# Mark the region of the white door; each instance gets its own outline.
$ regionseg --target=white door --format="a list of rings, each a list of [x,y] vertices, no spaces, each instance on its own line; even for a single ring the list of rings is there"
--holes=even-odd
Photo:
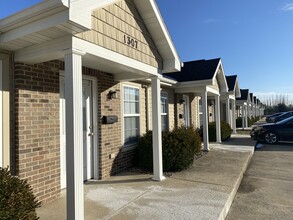
[[[93,178],[93,165],[92,167],[93,161],[93,105],[92,92],[92,88],[91,81],[87,80],[83,80],[82,94],[83,110],[83,138],[84,158],[83,162],[84,174],[84,180],[87,180]]]
[[[83,110],[83,144],[84,152],[83,162],[84,176],[84,180],[87,180],[93,178],[93,135],[93,105],[92,86],[92,82],[89,80],[83,80],[82,92]],[[66,119],[65,98],[65,90],[64,77],[61,77],[60,80],[60,157],[61,189],[66,188],[66,128],[66,124],[65,117]]]
[[[190,105],[189,100],[189,96],[185,95],[183,95],[184,104],[183,105],[184,122],[184,126],[187,127],[191,126],[190,125],[190,109],[189,111]]]

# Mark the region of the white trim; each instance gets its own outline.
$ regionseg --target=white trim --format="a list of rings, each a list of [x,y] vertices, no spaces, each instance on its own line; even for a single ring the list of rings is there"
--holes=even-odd
[[[152,121],[153,127],[152,131],[153,139],[152,141],[153,145],[153,180],[157,181],[161,181],[165,179],[163,175],[163,166],[162,145],[162,141],[161,122],[161,118],[160,114],[161,112],[160,105],[161,107],[160,100],[161,95],[160,92],[160,79],[157,77],[153,77],[152,80],[151,84],[152,88]]]
[[[0,60],[0,167],[4,166],[3,165],[3,118],[2,120],[3,114],[2,110],[3,108],[3,99],[2,91],[3,87],[2,89],[3,78],[2,80],[3,72],[3,62],[4,61]]]
[[[166,127],[168,131],[170,129],[169,116],[169,96],[167,91],[161,91],[161,100],[162,98],[166,99],[167,106],[166,107],[166,111],[164,114],[161,109],[161,116],[167,116],[167,122],[166,120],[167,125],[168,126]],[[162,121],[161,122],[162,124]]]
[[[142,121],[141,114],[142,111],[141,106],[141,88],[139,85],[135,85],[130,83],[125,83],[121,84],[122,89],[121,90],[121,100],[122,124],[122,133],[121,131],[122,139],[122,144],[123,148],[128,148],[133,147],[134,143],[126,144],[125,143],[125,117],[138,117],[139,119],[139,125],[138,129],[139,133],[138,135],[140,135],[142,134],[141,127]],[[131,88],[138,89],[139,93],[139,114],[125,114],[124,111],[124,88],[126,87]]]
[[[157,72],[160,71],[156,68],[147,64],[138,61],[118,53],[105,48],[75,37],[73,37],[72,40],[73,48],[77,48],[80,50],[84,51],[88,54],[86,55],[91,55],[102,58],[102,59],[107,61],[109,62],[108,67],[110,69],[106,69],[102,71],[120,74],[120,75],[115,76],[115,80],[119,81],[120,80],[126,80],[123,78],[124,70],[122,75],[121,73],[121,68],[128,68],[131,73],[137,73],[146,78],[148,78],[151,76],[156,76],[161,77],[161,73]],[[117,72],[113,71],[113,65],[120,65],[119,72]],[[97,60],[93,59],[91,63],[87,63],[88,65],[86,66],[97,65]],[[87,60],[84,61],[87,62]]]
[[[190,125],[190,105],[189,96],[187,95],[183,95],[183,100],[185,101],[183,105],[184,105],[184,113],[183,111],[184,117],[184,123],[185,127],[189,127]]]
[[[92,87],[93,116],[92,115],[93,125],[93,134],[94,132],[93,139],[93,151],[92,149],[93,157],[93,161],[92,163],[93,167],[93,171],[94,179],[97,180],[99,179],[99,168],[100,170],[99,163],[99,144],[98,139],[99,141],[98,124],[98,98],[97,82],[97,78],[95,77],[84,75],[82,75],[82,79],[91,81]],[[60,72],[59,70],[60,78],[64,77],[65,72],[62,69]],[[60,111],[60,122],[62,117]],[[60,81],[60,86],[61,84],[61,79]],[[60,128],[61,130],[61,125]],[[61,171],[60,174],[61,176]]]

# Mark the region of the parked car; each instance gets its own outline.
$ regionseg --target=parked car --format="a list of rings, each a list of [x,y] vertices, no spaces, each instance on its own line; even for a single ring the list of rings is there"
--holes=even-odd
[[[254,127],[253,128],[250,134],[252,139],[253,139],[257,140],[261,142],[265,142],[269,144],[274,144],[278,142],[279,141],[293,141],[293,116],[291,116],[291,117],[275,123],[269,123]]]
[[[270,118],[270,122],[275,123],[279,121],[281,121],[292,116],[293,116],[293,111],[289,111],[291,112],[284,112],[284,113],[277,116],[275,116]]]
[[[272,122],[272,120],[273,118],[278,116],[286,112],[277,112],[279,113],[275,113],[271,115],[268,115],[266,118],[266,122],[268,123]]]

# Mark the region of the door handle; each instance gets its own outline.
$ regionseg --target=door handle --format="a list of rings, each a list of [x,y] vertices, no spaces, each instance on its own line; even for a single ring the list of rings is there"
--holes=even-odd
[[[90,132],[89,134],[88,132],[88,136],[94,136],[94,133]]]

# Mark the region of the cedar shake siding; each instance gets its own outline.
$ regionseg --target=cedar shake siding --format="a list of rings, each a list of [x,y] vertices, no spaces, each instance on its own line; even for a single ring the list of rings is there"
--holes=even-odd
[[[152,66],[157,68],[162,69],[162,59],[147,29],[132,0],[122,0],[103,8],[99,9],[92,12],[92,30],[75,35],[77,37],[100,46],[128,57]]]
[[[16,164],[16,171],[20,178],[26,178],[33,188],[34,193],[40,201],[51,201],[58,197],[60,193],[60,138],[59,115],[59,62],[50,62],[31,66],[19,63],[15,64],[15,78],[14,82],[15,86],[14,92],[15,102],[15,142]]]

